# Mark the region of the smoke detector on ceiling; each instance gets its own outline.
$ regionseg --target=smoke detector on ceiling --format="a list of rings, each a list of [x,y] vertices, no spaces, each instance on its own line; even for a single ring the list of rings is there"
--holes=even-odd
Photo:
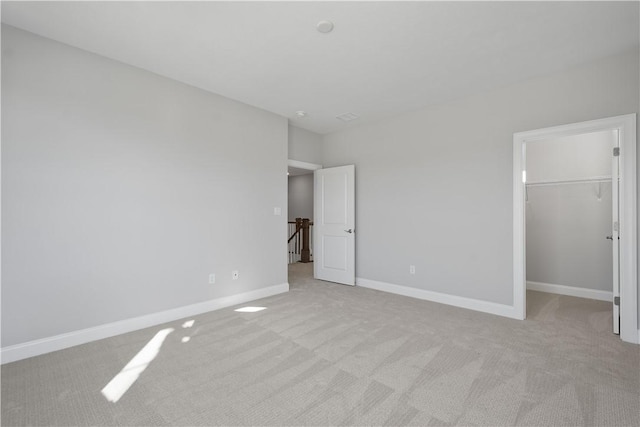
[[[329,33],[333,30],[334,26],[335,25],[331,22],[326,20],[321,20],[317,25],[317,30],[322,33]]]
[[[349,122],[359,118],[359,116],[353,113],[346,113],[342,114],[335,117],[340,120],[345,122]]]

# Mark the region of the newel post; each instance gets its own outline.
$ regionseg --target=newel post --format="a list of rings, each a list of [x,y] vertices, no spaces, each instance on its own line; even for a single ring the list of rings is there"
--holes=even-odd
[[[302,263],[306,263],[310,262],[309,232],[310,220],[307,218],[302,219],[302,238],[301,261]]]
[[[298,254],[301,248],[300,240],[301,241],[300,235],[300,231],[302,227],[302,218],[296,218],[295,220],[296,224],[295,233],[296,233],[295,242],[295,253]]]

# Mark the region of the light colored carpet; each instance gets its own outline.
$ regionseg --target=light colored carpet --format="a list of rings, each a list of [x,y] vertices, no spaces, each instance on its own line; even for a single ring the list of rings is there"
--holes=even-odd
[[[609,303],[533,292],[528,293],[529,320],[517,321],[371,290],[310,280],[310,265],[296,264],[290,268],[291,292],[251,303],[268,309],[255,313],[239,313],[226,309],[194,317],[194,325],[186,329],[182,321],[143,330],[2,366],[2,425],[437,425],[636,426],[640,424],[640,347],[624,343],[609,332],[611,314]],[[107,401],[100,391],[160,330],[172,327],[154,360],[116,404]]]

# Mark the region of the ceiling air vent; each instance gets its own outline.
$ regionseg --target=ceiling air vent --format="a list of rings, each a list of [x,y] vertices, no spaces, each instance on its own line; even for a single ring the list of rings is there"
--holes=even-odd
[[[336,118],[344,122],[350,122],[360,117],[355,114],[351,113],[346,113],[336,116]]]

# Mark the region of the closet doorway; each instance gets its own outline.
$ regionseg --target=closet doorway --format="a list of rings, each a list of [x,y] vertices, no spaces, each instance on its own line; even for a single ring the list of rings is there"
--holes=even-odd
[[[618,202],[617,157],[612,155],[614,147],[618,147],[617,129],[526,143],[525,147],[526,159],[525,207],[526,261],[526,289],[612,302],[618,295],[618,247],[619,241],[615,225],[618,221]],[[619,334],[618,305],[613,305],[613,333]]]
[[[613,314],[612,332],[620,334],[624,341],[638,342],[637,313],[636,232],[635,115],[625,116],[514,134],[514,307],[521,312],[521,318],[526,318],[526,289],[610,301]]]

